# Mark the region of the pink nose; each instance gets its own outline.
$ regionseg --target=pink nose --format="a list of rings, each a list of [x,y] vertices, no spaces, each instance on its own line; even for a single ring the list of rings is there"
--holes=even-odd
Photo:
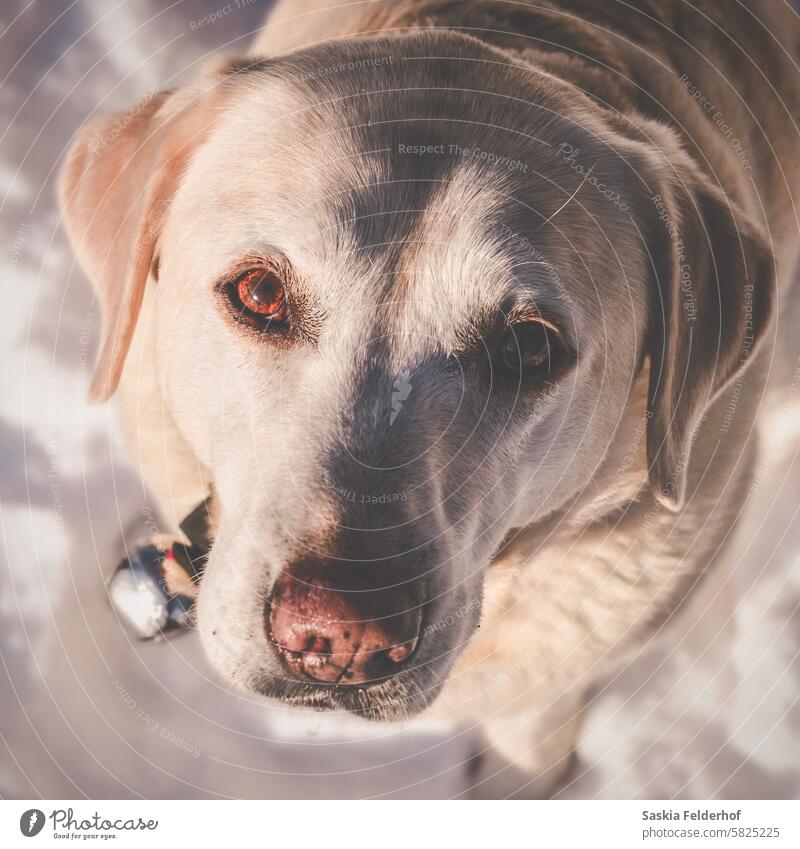
[[[414,650],[418,639],[419,617],[397,586],[389,590],[370,589],[345,566],[332,561],[303,561],[284,572],[275,584],[270,604],[269,626],[272,638],[288,670],[298,677],[327,683],[360,684],[383,679],[399,672]]]

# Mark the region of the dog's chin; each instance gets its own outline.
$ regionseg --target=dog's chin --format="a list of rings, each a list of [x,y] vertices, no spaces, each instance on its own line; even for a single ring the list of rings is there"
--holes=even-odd
[[[384,681],[364,686],[333,684],[308,684],[273,675],[265,675],[252,682],[248,688],[270,698],[292,706],[326,712],[346,711],[368,721],[379,722],[393,722],[406,720],[418,715],[431,705],[440,692],[443,682],[432,675],[426,685],[409,674],[402,674]]]

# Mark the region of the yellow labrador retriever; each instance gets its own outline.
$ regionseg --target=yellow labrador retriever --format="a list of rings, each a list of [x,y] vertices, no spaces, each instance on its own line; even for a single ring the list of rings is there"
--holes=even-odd
[[[502,761],[513,763],[513,782],[500,792],[547,793],[568,767],[587,686],[663,627],[718,557],[746,500],[757,448],[753,425],[775,350],[775,295],[790,296],[797,251],[798,129],[800,90],[789,82],[800,42],[785,3],[555,0],[548,2],[378,0],[358,3],[279,2],[248,57],[218,62],[185,87],[146,98],[125,114],[103,118],[80,132],[62,172],[62,202],[69,235],[101,301],[105,325],[90,397],[100,403],[117,392],[132,445],[171,525],[211,492],[213,542],[197,599],[198,629],[212,664],[237,685],[290,703],[391,721],[426,710],[481,723],[492,755],[475,760],[476,784]]]

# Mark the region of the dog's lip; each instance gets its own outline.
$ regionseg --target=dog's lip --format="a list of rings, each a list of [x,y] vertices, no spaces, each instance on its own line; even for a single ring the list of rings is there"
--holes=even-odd
[[[391,686],[391,679],[359,685],[343,685],[335,683],[315,683],[301,681],[291,682],[299,687],[297,691],[279,694],[273,694],[261,688],[256,688],[268,698],[290,707],[304,708],[322,712],[338,712],[345,711],[366,720],[396,721],[400,719],[406,719],[425,710],[433,699],[411,700],[407,697],[400,699],[405,707],[401,710],[397,710],[398,695],[386,694],[386,698],[375,698],[376,691],[383,687]],[[364,697],[371,692],[372,700],[365,702]]]

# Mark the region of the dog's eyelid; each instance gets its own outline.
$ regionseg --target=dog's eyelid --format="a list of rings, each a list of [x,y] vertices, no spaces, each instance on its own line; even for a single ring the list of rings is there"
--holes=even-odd
[[[580,330],[576,321],[577,317],[574,312],[558,301],[551,303],[546,298],[544,303],[537,301],[526,300],[524,303],[516,302],[503,311],[506,329],[512,329],[515,325],[535,321],[543,325],[558,343],[568,357],[573,358],[578,356]]]
[[[264,268],[272,270],[282,278],[288,286],[293,278],[293,269],[292,265],[284,253],[278,249],[269,247],[262,250],[254,251],[250,253],[246,253],[231,261],[222,272],[217,275],[213,283],[214,288],[231,283],[249,270]]]
[[[507,327],[511,329],[520,326],[535,323],[540,325],[559,336],[561,336],[561,333],[558,327],[550,321],[538,315],[536,316],[530,316],[511,320],[507,322]]]
[[[540,324],[548,330],[556,334],[560,337],[563,335],[559,325],[545,315],[534,305],[516,306],[506,313],[506,326],[512,329],[516,326],[533,322]]]

